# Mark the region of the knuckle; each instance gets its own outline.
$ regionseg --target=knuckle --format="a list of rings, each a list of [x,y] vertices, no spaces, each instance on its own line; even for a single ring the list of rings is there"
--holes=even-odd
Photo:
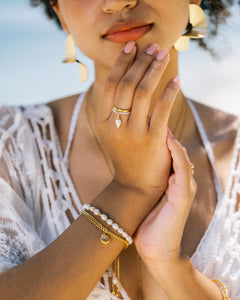
[[[149,87],[145,84],[142,84],[138,85],[138,86],[136,90],[135,95],[135,96],[137,99],[141,99],[147,97],[149,93],[148,88]]]
[[[160,102],[161,108],[162,110],[166,110],[168,111],[171,107],[171,103],[170,100],[172,99],[167,96],[161,96],[160,98]]]
[[[158,61],[155,60],[153,64],[151,66],[149,70],[150,74],[160,70],[161,72],[163,69],[162,63],[161,65]]]
[[[168,86],[161,96],[161,99],[165,101],[170,101],[173,97],[174,95],[174,91],[170,88]]]
[[[140,56],[139,61],[140,65],[147,65],[151,62],[153,58],[151,56],[147,55],[143,54],[145,55]]]
[[[118,58],[116,63],[120,65],[127,64],[131,58],[131,55],[127,54],[126,55],[123,51],[123,55],[120,55]]]
[[[126,90],[130,89],[132,85],[131,80],[129,78],[125,77],[120,81],[118,88],[120,91],[121,92],[126,92]]]
[[[111,89],[116,86],[118,82],[117,79],[112,76],[108,76],[105,81],[104,88],[107,90]]]

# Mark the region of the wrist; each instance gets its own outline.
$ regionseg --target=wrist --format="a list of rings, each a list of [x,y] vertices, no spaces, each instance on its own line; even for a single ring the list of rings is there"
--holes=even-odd
[[[152,195],[145,191],[139,188],[128,185],[122,184],[115,180],[111,180],[113,181],[92,201],[92,205],[100,209],[102,213],[106,214],[113,220],[126,230],[130,235],[133,235],[137,228],[145,217],[148,214],[155,204],[157,200]]]
[[[186,274],[189,276],[194,273],[195,269],[189,257],[187,256],[174,255],[171,258],[151,263],[151,267],[148,268],[151,269],[151,272],[154,277],[159,283],[162,287],[167,287],[169,284],[169,282],[173,282],[175,280],[180,280],[178,279],[184,275],[182,274]]]
[[[226,295],[221,291],[221,288],[215,284],[212,280],[208,278],[197,270],[192,263],[189,257],[183,256],[171,260],[155,264],[155,268],[152,268],[152,275],[159,285],[164,291],[169,298],[174,300],[183,299],[189,300],[196,299],[200,299],[217,300],[222,298]]]
[[[161,187],[156,188],[152,188],[145,186],[140,185],[132,183],[126,183],[118,179],[114,178],[111,183],[111,184],[116,186],[120,191],[124,190],[125,191],[134,194],[136,194],[136,196],[141,195],[141,196],[146,198],[146,201],[153,202],[154,204],[160,199],[164,192],[165,192],[166,188],[165,186],[160,188]]]

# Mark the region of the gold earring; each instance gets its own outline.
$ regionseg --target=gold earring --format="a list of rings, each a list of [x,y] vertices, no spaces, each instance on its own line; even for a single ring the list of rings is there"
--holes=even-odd
[[[189,21],[186,29],[182,35],[176,42],[174,46],[177,51],[183,51],[187,50],[189,46],[189,42],[190,38],[197,39],[201,39],[208,35],[208,26],[205,14],[202,8],[198,5],[194,4],[190,4],[189,7]]]
[[[64,60],[61,62],[66,63],[79,63],[79,67],[80,79],[81,82],[85,82],[88,78],[88,70],[87,66],[82,63],[77,59],[76,58],[76,48],[74,40],[72,36],[72,35],[69,34],[66,39],[66,52]]]

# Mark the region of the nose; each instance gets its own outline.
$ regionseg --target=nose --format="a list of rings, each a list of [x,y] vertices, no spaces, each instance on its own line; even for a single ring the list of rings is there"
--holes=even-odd
[[[137,2],[137,0],[104,0],[103,6],[103,10],[105,14],[106,13],[120,12],[126,9],[134,8],[136,6]]]

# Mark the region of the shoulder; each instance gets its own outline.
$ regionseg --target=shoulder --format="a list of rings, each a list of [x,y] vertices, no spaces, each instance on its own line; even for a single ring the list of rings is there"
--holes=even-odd
[[[74,95],[73,95],[57,99],[47,103],[47,105],[51,110],[54,116],[57,117],[64,112],[64,114],[71,114],[78,98],[80,94],[76,94]]]
[[[224,112],[218,109],[190,100],[190,101],[194,106],[198,114],[208,139],[212,147],[213,152],[214,156],[214,163],[224,189],[225,190],[231,169],[231,163],[233,158],[234,150],[237,146],[237,135],[239,127],[239,120],[238,116]]]
[[[16,126],[21,124],[23,125],[25,120],[26,121],[29,117],[30,119],[36,116],[41,116],[46,115],[49,108],[44,104],[35,104],[37,105],[16,106],[12,105],[8,105],[0,106],[0,130],[9,130],[12,126]]]
[[[51,110],[53,115],[56,131],[59,138],[62,149],[66,149],[65,148],[67,144],[70,125],[72,117],[72,114],[76,103],[80,95],[76,94],[74,95],[63,98],[47,103],[48,106]]]
[[[33,123],[41,125],[43,124],[50,123],[52,119],[52,115],[50,109],[44,104],[39,104],[37,105],[15,106],[9,106],[7,105],[0,107],[0,156],[2,155],[2,151],[4,150],[10,149],[10,146],[18,149],[25,146],[33,143]]]
[[[200,118],[205,130],[207,131],[207,134],[210,139],[213,138],[219,137],[224,135],[232,133],[234,135],[236,135],[236,133],[239,127],[239,117],[236,115],[228,113],[218,109],[201,103],[193,100],[189,100],[193,105],[195,107]]]

